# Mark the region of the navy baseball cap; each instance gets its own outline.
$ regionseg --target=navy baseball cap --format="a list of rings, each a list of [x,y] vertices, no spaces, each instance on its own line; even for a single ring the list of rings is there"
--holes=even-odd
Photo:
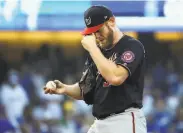
[[[104,22],[108,21],[111,18],[109,17],[113,17],[113,15],[112,11],[107,8],[108,7],[102,6],[93,6],[91,7],[84,12],[84,19],[86,26],[86,27],[82,33],[84,35],[92,34],[93,33],[97,31],[103,26]]]

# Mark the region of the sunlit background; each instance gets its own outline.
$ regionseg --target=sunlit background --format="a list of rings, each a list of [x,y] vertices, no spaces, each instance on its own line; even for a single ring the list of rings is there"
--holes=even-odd
[[[86,52],[82,47],[80,42],[82,37],[80,33],[85,27],[84,23],[83,14],[86,9],[92,5],[104,5],[109,7],[113,12],[116,17],[117,24],[124,33],[132,36],[140,40],[144,45],[146,49],[148,61],[145,79],[143,109],[147,119],[148,133],[183,133],[183,0],[129,0],[107,1],[97,1],[87,0],[83,1],[75,0],[15,0],[0,0],[0,95],[0,133],[86,133],[94,119],[91,112],[91,106],[87,106],[83,101],[76,101],[66,96],[44,95],[42,88],[48,80],[58,79],[67,84],[72,84],[76,82],[80,79],[85,59],[86,59]]]

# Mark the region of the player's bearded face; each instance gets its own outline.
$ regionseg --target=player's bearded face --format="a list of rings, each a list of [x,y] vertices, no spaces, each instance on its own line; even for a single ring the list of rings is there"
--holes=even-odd
[[[113,40],[113,31],[108,25],[104,25],[104,27],[102,28],[95,34],[97,39],[97,43],[98,43],[100,47],[105,48],[110,48],[112,46]]]
[[[107,36],[106,41],[105,48],[110,48],[113,44],[113,31],[110,27],[106,27],[108,28],[108,36],[107,34],[108,38]]]

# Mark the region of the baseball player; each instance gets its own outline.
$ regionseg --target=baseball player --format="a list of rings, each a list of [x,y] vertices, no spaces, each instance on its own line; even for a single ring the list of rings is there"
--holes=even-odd
[[[93,6],[88,9],[84,12],[84,17],[86,28],[82,33],[83,37],[81,42],[83,47],[88,51],[89,56],[86,61],[84,71],[80,81],[72,85],[67,85],[57,80],[53,81],[49,81],[44,89],[46,94],[64,94],[69,96],[78,100],[84,100],[88,104],[93,106],[93,116],[96,118],[88,133],[146,133],[146,120],[144,115],[141,109],[142,107],[143,90],[145,62],[145,51],[142,43],[139,41],[121,32],[119,28],[117,27],[115,18],[112,12],[107,7],[103,6]]]

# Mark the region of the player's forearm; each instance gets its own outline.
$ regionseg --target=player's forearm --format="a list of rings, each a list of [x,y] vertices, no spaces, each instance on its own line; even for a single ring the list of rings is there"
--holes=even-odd
[[[82,100],[83,98],[81,94],[80,88],[78,83],[71,85],[66,85],[66,90],[65,94],[73,98],[78,100]]]
[[[113,71],[116,67],[116,65],[112,62],[110,61],[106,58],[104,56],[100,50],[101,49],[97,48],[95,49],[90,51],[90,54],[98,69],[101,74],[105,79],[106,80],[109,82],[111,82],[114,78],[115,76]]]

